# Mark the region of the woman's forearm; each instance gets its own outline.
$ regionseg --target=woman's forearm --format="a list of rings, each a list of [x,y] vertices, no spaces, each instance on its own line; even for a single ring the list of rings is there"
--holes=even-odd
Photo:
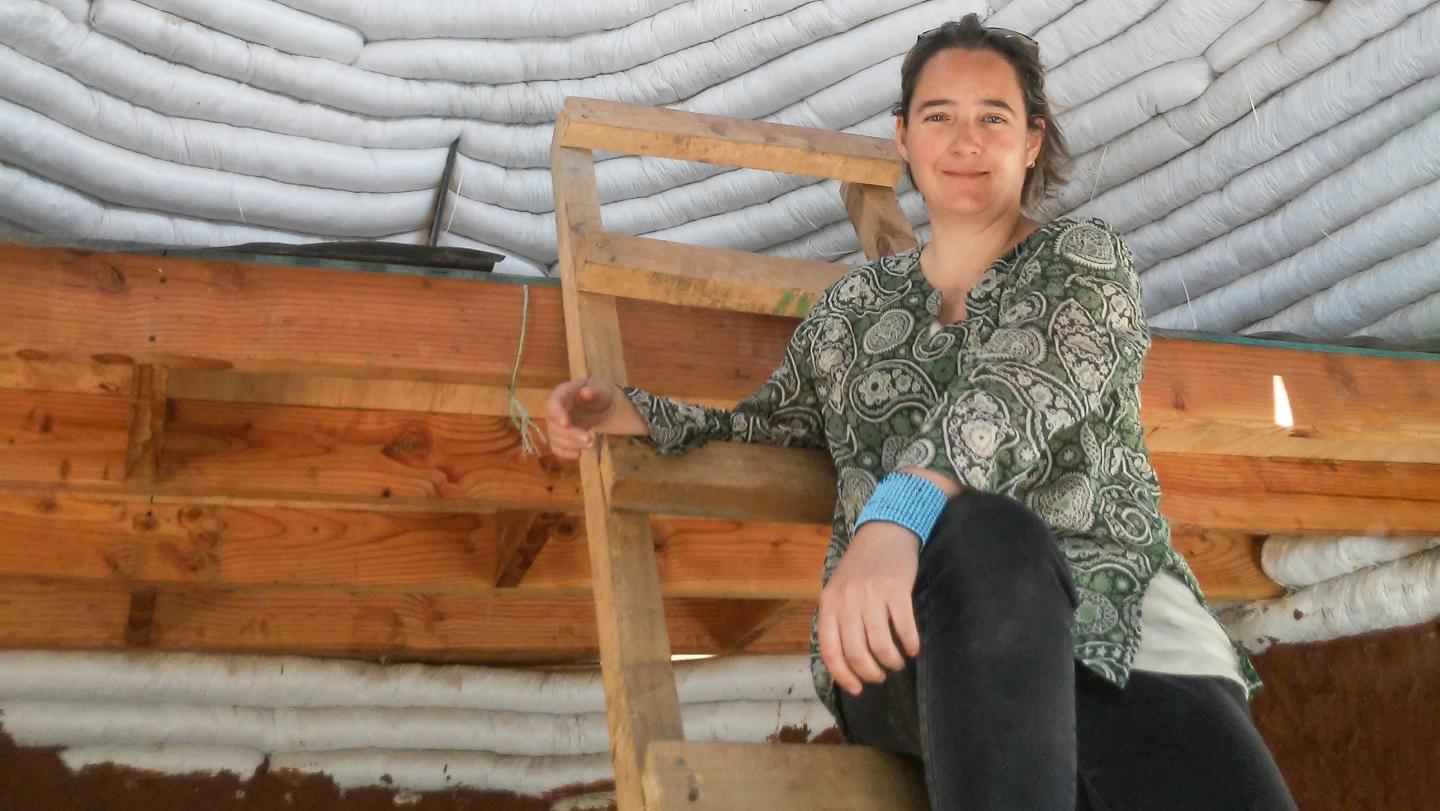
[[[614,403],[610,412],[602,422],[594,430],[599,434],[642,436],[648,435],[649,431],[648,425],[639,411],[620,387],[612,383]]]

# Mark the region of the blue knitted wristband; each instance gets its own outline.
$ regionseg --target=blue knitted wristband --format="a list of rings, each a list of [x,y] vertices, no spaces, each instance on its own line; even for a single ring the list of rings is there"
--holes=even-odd
[[[922,478],[904,473],[892,472],[882,480],[860,514],[855,525],[856,529],[869,521],[882,520],[899,524],[914,532],[919,538],[922,547],[928,541],[930,534],[947,503],[947,496],[938,486]]]

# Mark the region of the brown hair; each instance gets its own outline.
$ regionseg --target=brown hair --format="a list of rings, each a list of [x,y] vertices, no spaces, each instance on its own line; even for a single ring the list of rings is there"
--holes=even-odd
[[[1043,127],[1044,137],[1033,168],[1028,168],[1021,196],[1022,204],[1032,209],[1042,201],[1053,186],[1064,182],[1070,159],[1064,138],[1052,114],[1044,90],[1044,72],[1040,61],[1038,44],[1026,35],[1006,29],[984,26],[974,13],[921,34],[906,56],[901,69],[901,97],[891,112],[909,126],[908,114],[920,73],[931,58],[942,51],[954,48],[976,51],[990,50],[1004,58],[1015,70],[1023,96],[1027,121],[1030,128]]]

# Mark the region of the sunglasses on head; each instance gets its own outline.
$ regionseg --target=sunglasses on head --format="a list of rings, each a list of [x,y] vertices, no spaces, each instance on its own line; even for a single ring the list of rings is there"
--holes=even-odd
[[[1006,28],[990,26],[981,26],[988,33],[994,33],[1007,38],[1018,38],[1038,49],[1039,45],[1037,41],[1028,35],[1021,32]],[[960,25],[955,21],[951,21],[923,32],[917,36],[917,42],[935,35],[950,25]]]

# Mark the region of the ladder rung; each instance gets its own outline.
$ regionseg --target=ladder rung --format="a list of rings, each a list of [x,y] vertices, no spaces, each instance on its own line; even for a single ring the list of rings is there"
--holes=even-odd
[[[643,443],[621,440],[607,442],[602,467],[611,508],[660,515],[690,516],[749,521],[771,521],[827,525],[831,522],[836,495],[836,478],[832,462],[823,451],[723,442],[713,443],[682,456],[661,457]]]
[[[583,236],[578,284],[581,291],[679,305],[733,311],[802,317],[813,305],[820,292],[851,269],[845,265],[769,256],[749,252],[684,244],[655,239],[592,231]]]
[[[890,139],[766,122],[750,121],[659,107],[647,107],[572,96],[565,101],[555,125],[552,146],[577,147],[773,171],[891,187],[898,181],[903,166],[894,143]]]
[[[918,762],[868,746],[849,745],[775,744],[655,741],[648,747],[645,760],[644,783],[648,811],[750,811],[757,809],[852,811],[928,811],[929,807],[921,768]]]

